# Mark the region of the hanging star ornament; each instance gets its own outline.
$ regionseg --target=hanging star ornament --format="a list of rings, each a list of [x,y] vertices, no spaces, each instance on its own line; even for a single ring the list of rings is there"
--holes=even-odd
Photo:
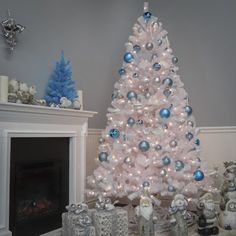
[[[0,23],[2,28],[2,35],[5,40],[6,44],[9,46],[10,51],[13,51],[16,45],[18,40],[17,39],[17,34],[22,32],[25,28],[26,27],[20,24],[16,24],[16,23],[15,19],[11,17],[10,11],[8,9],[8,19],[5,20]]]

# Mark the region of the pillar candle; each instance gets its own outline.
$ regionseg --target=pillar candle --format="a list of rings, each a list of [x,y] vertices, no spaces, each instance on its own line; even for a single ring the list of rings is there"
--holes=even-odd
[[[83,110],[83,91],[82,90],[78,90],[77,92],[79,99],[79,100],[81,104],[81,110]]]
[[[1,103],[5,103],[8,102],[8,76],[0,76],[0,101]]]

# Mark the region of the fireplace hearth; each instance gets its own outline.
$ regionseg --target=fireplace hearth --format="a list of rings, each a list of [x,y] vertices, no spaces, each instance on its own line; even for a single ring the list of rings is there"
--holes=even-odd
[[[10,228],[13,236],[36,236],[56,229],[61,227],[61,215],[69,201],[69,138],[49,138],[11,138],[11,165],[10,192]]]

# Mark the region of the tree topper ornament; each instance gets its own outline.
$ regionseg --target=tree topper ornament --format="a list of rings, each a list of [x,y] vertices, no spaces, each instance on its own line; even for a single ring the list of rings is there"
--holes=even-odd
[[[8,10],[8,19],[5,20],[1,22],[2,31],[2,35],[5,40],[6,44],[8,45],[11,52],[13,51],[16,45],[18,40],[17,39],[17,33],[21,33],[25,28],[26,27],[20,24],[16,24],[16,23],[15,19],[11,17],[10,10]]]

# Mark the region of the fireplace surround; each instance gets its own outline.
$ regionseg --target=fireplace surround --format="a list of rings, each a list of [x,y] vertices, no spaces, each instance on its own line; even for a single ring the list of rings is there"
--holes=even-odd
[[[68,203],[80,202],[84,199],[86,154],[86,137],[87,133],[88,119],[96,114],[96,112],[73,110],[17,104],[5,103],[0,103],[0,236],[11,236],[13,232],[9,231],[12,226],[10,210],[10,206],[12,206],[10,193],[12,180],[11,159],[11,149],[15,140],[31,139],[31,141],[35,139],[45,138],[64,139],[68,141],[68,173]],[[53,162],[49,157],[48,160],[37,160],[29,165],[25,164],[18,165],[15,171],[21,171],[21,178],[27,178],[31,172],[32,179],[38,182],[35,172],[39,174],[43,172],[47,177],[56,176],[60,171],[60,165],[57,161]],[[30,202],[22,202],[22,206],[31,204],[28,210],[30,212],[38,210],[42,215],[49,208],[53,211],[57,203],[54,198],[53,204],[49,196],[43,198],[38,197]],[[21,212],[19,216],[25,218],[25,214]],[[28,153],[34,152],[29,148]],[[39,209],[34,208],[36,203]],[[33,184],[30,182],[28,188]],[[50,184],[44,188],[49,188]],[[57,190],[53,193],[56,194]]]

